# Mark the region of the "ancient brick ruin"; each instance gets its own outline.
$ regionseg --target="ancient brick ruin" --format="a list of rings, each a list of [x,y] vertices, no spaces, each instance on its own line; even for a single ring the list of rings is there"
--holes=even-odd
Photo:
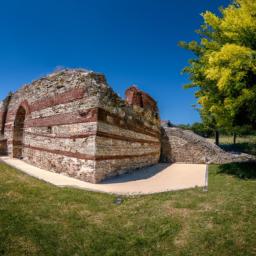
[[[127,89],[126,94],[127,100],[122,100],[108,85],[104,75],[83,70],[69,70],[59,71],[35,81],[19,90],[0,103],[0,123],[1,127],[0,144],[0,154],[4,154],[21,159],[36,166],[52,171],[68,175],[75,178],[95,183],[111,176],[125,172],[129,170],[154,164],[158,162],[160,157],[160,121],[156,102],[151,97],[134,86]]]
[[[236,161],[244,161],[255,160],[255,158],[244,154],[238,155],[228,153],[205,139],[191,132],[175,127],[169,127],[171,123],[163,120],[161,128],[157,105],[154,99],[146,93],[133,86],[129,87],[125,92],[126,100],[121,99],[108,85],[103,74],[81,70],[68,70],[59,71],[35,81],[12,94],[0,103],[0,155],[6,154],[12,157],[21,159],[36,166],[55,172],[60,173],[86,181],[96,183],[108,177],[123,173],[128,171],[158,163],[161,155],[161,162],[204,163],[208,161],[212,163],[224,163]]]

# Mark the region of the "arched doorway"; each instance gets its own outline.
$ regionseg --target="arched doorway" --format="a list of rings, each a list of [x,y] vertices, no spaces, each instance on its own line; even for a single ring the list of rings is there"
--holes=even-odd
[[[23,154],[23,146],[24,128],[24,124],[26,115],[26,111],[24,107],[20,106],[16,114],[15,120],[14,123],[13,142],[13,157],[21,159]]]

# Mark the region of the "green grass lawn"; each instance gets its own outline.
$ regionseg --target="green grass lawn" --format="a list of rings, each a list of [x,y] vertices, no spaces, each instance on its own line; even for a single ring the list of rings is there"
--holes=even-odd
[[[183,191],[125,198],[121,205],[114,205],[115,196],[73,189],[55,187],[25,175],[14,169],[0,163],[0,255],[62,255],[132,255],[185,255],[234,255],[256,255],[256,165],[252,164],[216,166],[211,166],[209,173],[209,192],[203,192],[201,188]]]

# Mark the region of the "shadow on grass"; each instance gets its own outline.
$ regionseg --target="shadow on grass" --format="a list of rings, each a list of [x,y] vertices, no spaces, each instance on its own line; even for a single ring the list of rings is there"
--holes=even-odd
[[[239,143],[234,145],[232,144],[224,144],[220,145],[222,149],[224,149],[226,151],[230,151],[237,152],[237,153],[241,152],[249,154],[256,155],[256,145],[255,143],[251,143],[245,142],[247,143]]]
[[[219,167],[219,173],[223,173],[236,176],[241,179],[256,179],[256,162],[245,162],[241,163],[234,163],[224,164]]]

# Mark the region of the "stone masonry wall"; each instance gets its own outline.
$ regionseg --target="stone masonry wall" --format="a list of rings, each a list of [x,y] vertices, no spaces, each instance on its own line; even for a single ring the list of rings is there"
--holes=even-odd
[[[6,97],[3,101],[0,101],[0,135],[4,135],[5,124],[7,116],[8,108],[11,97],[11,93],[10,95]]]
[[[0,155],[6,155],[7,153],[7,140],[1,137],[0,138]]]
[[[4,101],[0,101],[0,133],[3,135],[4,118],[5,106]]]
[[[155,164],[159,162],[160,154],[160,125],[159,114],[155,103],[154,109],[150,108],[145,108],[121,99],[110,87],[101,90],[100,96],[98,118],[96,144],[96,157],[99,159],[96,163],[96,170],[97,168],[96,179],[100,180],[104,178],[119,174],[138,168]]]
[[[13,95],[10,102],[5,127],[5,138],[7,138],[8,148],[8,154],[15,157],[15,147],[22,148],[22,157],[24,161],[28,162],[51,171],[62,173],[80,179],[95,182],[94,178],[95,166],[95,142],[97,126],[97,111],[98,101],[97,90],[102,84],[98,83],[98,79],[101,75],[89,72],[74,70],[67,70],[54,73],[48,76],[33,82],[31,85],[27,85],[22,88]],[[15,119],[20,107],[24,108],[26,113],[22,137],[15,138]]]
[[[62,173],[79,179],[95,183],[105,178],[136,168],[157,163],[160,155],[160,128],[158,114],[151,110],[128,104],[115,94],[107,84],[105,77],[101,74],[80,70],[62,70],[35,81],[23,87],[12,95],[9,103],[7,116],[4,126],[4,139],[7,139],[7,148],[9,156],[21,158],[25,161],[54,172]]]
[[[6,106],[5,101],[0,101],[0,155],[5,155],[7,152],[7,141],[4,137],[4,122],[5,124],[4,118],[6,110]]]

